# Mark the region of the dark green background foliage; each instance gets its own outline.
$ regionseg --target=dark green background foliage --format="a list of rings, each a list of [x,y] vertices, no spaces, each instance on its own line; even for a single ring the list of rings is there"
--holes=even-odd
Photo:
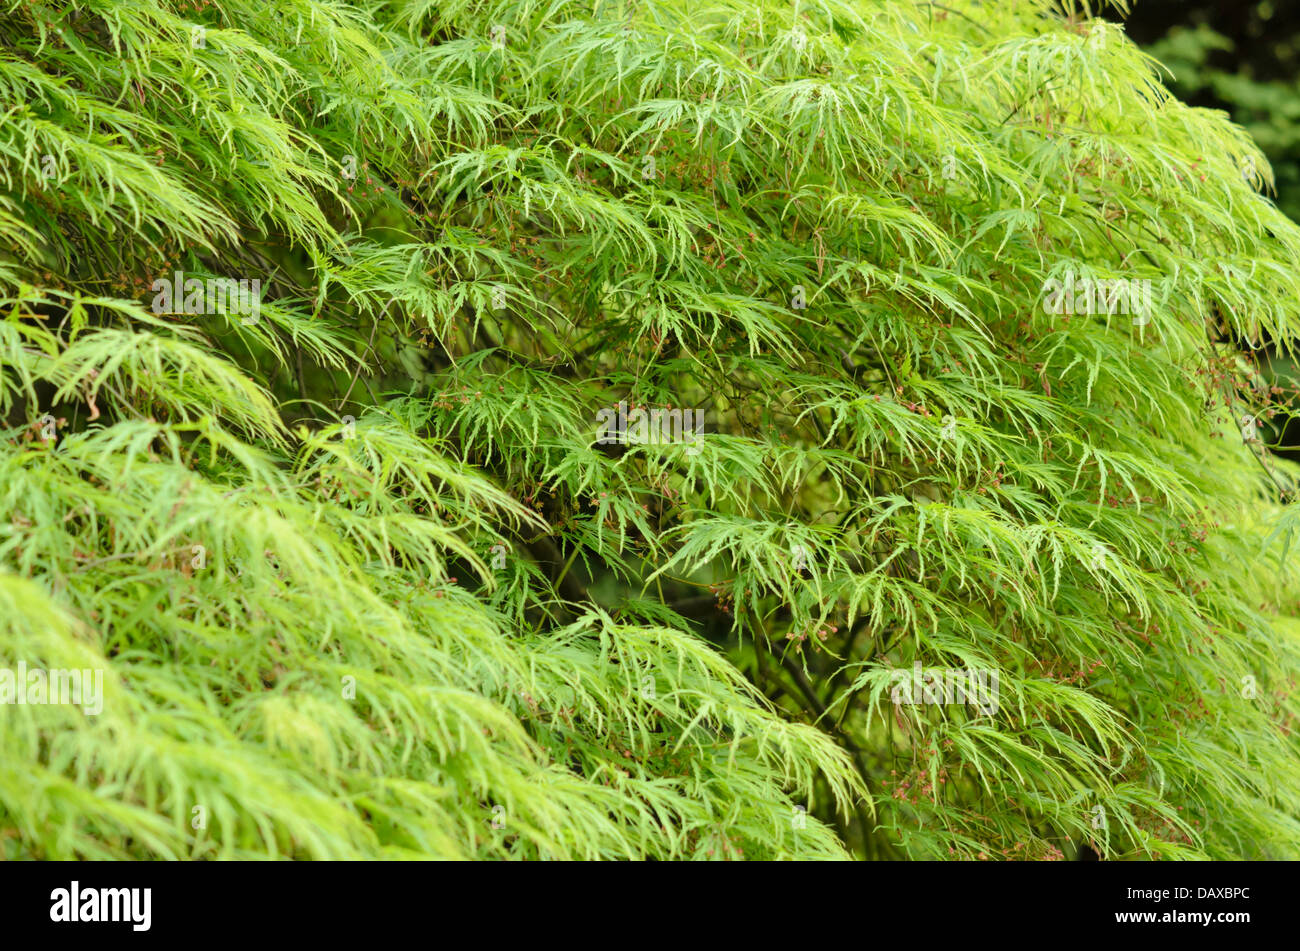
[[[0,705],[0,849],[6,857],[246,857],[1073,858],[1085,848],[1108,858],[1300,856],[1300,753],[1295,736],[1299,590],[1290,568],[1297,466],[1266,451],[1294,395],[1267,375],[1296,342],[1300,231],[1267,197],[1270,165],[1243,128],[1168,94],[1156,63],[1115,26],[1049,2],[475,2],[447,0],[5,3],[0,59],[0,666],[103,667],[104,712],[63,705]],[[600,444],[599,412],[619,405],[704,411],[704,432],[692,441]],[[915,667],[997,676],[997,705],[892,702],[898,675]],[[174,275],[263,282],[256,321],[220,305],[156,307],[152,282]],[[1150,311],[1045,307],[1051,281],[1145,281]]]
[[[1275,171],[1278,205],[1293,219],[1300,217],[1300,6],[1280,0],[1217,0],[1211,3],[1194,0],[1141,0],[1123,21],[1128,34],[1157,58],[1171,71],[1170,89],[1183,100],[1201,107],[1224,109],[1247,130],[1269,159]]]

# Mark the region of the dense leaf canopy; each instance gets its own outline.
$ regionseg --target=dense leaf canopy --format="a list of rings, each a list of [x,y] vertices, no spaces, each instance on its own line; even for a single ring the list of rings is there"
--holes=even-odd
[[[1298,588],[1287,566],[1297,469],[1265,452],[1286,395],[1259,384],[1264,353],[1290,354],[1300,325],[1300,230],[1267,200],[1267,161],[1224,115],[1182,105],[1120,28],[1049,2],[693,2],[97,0],[42,4],[6,0],[0,31],[0,450],[0,666],[103,669],[103,712],[67,704],[0,704],[0,857],[1072,857],[1085,844],[1107,858],[1300,855],[1300,748],[1295,740]],[[896,702],[916,668],[981,673],[997,703]],[[637,408],[702,412],[703,426],[602,443],[602,421]],[[224,281],[261,282],[254,306],[220,292]]]

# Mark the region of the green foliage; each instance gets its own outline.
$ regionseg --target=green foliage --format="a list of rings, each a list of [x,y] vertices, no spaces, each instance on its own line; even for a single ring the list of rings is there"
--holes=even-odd
[[[1268,193],[1292,220],[1300,217],[1300,91],[1295,78],[1300,70],[1300,11],[1265,0],[1231,5],[1161,0],[1145,0],[1125,17],[1125,29],[1169,70],[1169,89],[1178,97],[1195,105],[1226,110],[1234,122],[1241,124],[1266,155],[1274,172],[1274,189]],[[1300,376],[1292,360],[1273,353],[1262,369],[1265,382],[1293,389]],[[1270,426],[1288,458],[1298,459],[1296,444],[1300,423],[1292,413],[1273,421]],[[1250,173],[1249,157],[1242,170]]]
[[[1288,570],[1297,469],[1271,458],[1243,424],[1282,406],[1236,341],[1291,350],[1299,326],[1300,230],[1259,193],[1271,174],[1258,148],[1222,115],[1184,106],[1161,87],[1155,63],[1112,26],[1043,2],[585,3],[453,2],[10,2],[0,29],[0,410],[0,664],[105,669],[104,708],[0,705],[0,855],[32,857],[845,857],[1062,857],[1086,843],[1108,858],[1300,855],[1300,753],[1294,736],[1298,589]],[[619,405],[704,410],[704,432],[666,442],[602,445],[598,413]],[[996,675],[997,707],[896,703],[899,673],[916,665]],[[1051,313],[1049,280],[1150,281],[1150,313]],[[152,284],[185,277],[262,281],[261,308],[159,306]]]
[[[1279,206],[1294,219],[1300,212],[1300,86],[1295,79],[1257,77],[1248,69],[1226,69],[1210,63],[1216,53],[1235,54],[1236,43],[1202,23],[1193,28],[1178,26],[1149,46],[1149,51],[1171,70],[1171,89],[1183,98],[1207,97],[1229,109],[1233,119],[1245,128],[1278,172],[1277,190]]]

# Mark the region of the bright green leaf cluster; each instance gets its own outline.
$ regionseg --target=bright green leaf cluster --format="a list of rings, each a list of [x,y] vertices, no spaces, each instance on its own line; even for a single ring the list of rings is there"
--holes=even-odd
[[[1114,26],[1044,0],[1008,2],[468,2],[9,2],[0,33],[0,403],[0,664],[104,669],[104,709],[0,704],[0,855],[44,857],[844,857],[1072,857],[1085,844],[1108,858],[1300,855],[1300,753],[1295,730],[1300,593],[1288,569],[1298,469],[1267,453],[1290,397],[1260,384],[1259,353],[1291,354],[1300,324],[1300,229],[1262,196],[1268,165],[1240,128],[1170,97],[1153,63]],[[917,670],[982,683],[979,704],[913,679]],[[220,288],[242,280],[261,288],[251,311]]]

